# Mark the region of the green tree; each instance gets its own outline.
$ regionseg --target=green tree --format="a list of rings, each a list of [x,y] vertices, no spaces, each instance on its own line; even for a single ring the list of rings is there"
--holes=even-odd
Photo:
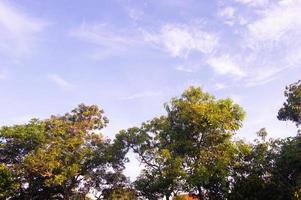
[[[279,110],[278,115],[278,119],[281,120],[290,120],[294,122],[298,127],[301,123],[301,80],[297,81],[297,82],[290,85],[286,87],[284,94],[286,98],[286,102],[284,103],[282,108]]]
[[[11,196],[16,188],[18,187],[18,183],[14,180],[14,178],[9,169],[4,163],[0,164],[0,199],[5,199]]]
[[[279,140],[266,140],[267,134],[266,130],[263,128],[257,132],[259,139],[257,139],[251,144],[246,143],[247,151],[243,151],[240,155],[239,160],[233,168],[233,173],[231,176],[232,181],[231,190],[228,199],[233,200],[247,199],[250,200],[256,200],[273,199],[278,200],[287,198],[286,192],[283,192],[286,187],[282,183],[275,179],[277,170],[275,167],[275,159],[278,155],[279,151],[281,148],[281,144]]]
[[[233,169],[231,192],[228,198],[230,200],[238,200],[242,199],[255,200],[263,200],[267,199],[280,200],[294,200],[300,199],[301,179],[301,137],[299,136],[282,139],[269,139],[268,142],[265,138],[267,134],[264,128],[257,133],[260,138],[255,140],[254,144],[249,144],[251,151],[247,151],[241,156],[239,161]]]
[[[199,88],[190,87],[184,92],[180,98],[173,98],[170,103],[166,105],[168,121],[170,128],[169,132],[172,142],[172,151],[183,159],[183,165],[186,172],[185,179],[187,190],[197,192],[200,199],[220,199],[224,198],[224,194],[227,193],[228,179],[230,172],[229,166],[234,155],[235,149],[231,139],[236,130],[240,128],[245,114],[241,107],[233,103],[231,99],[224,99],[216,100],[214,96],[204,92]]]
[[[111,168],[118,171],[123,169],[123,162],[124,154],[117,149],[110,141],[103,138],[99,132],[108,122],[107,118],[103,116],[103,111],[94,105],[88,106],[81,104],[69,113],[62,116],[54,116],[45,120],[39,120],[35,119],[24,125],[5,126],[0,129],[0,162],[8,169],[14,180],[18,183],[18,187],[14,189],[12,194],[11,199],[72,199],[74,195],[78,198],[80,196],[84,197],[92,188],[101,190],[103,177],[108,173]]]
[[[256,140],[254,144],[251,144],[252,149],[251,153],[245,154],[233,170],[233,175],[232,177],[233,183],[229,199],[237,200],[242,199],[258,200],[271,199],[280,200],[301,199],[301,165],[300,161],[301,149],[301,140],[300,134],[295,137],[280,139],[266,141],[267,133],[265,129],[261,129],[257,134],[261,138]],[[279,120],[290,120],[295,123],[296,123],[297,127],[301,125],[301,80],[286,87],[284,94],[287,100],[279,111],[277,116]]]
[[[145,167],[140,175],[134,183],[135,188],[138,190],[140,195],[150,199],[157,199],[165,197],[168,199],[178,187],[181,175],[183,173],[182,166],[182,162],[179,158],[172,156],[168,148],[168,143],[170,142],[166,136],[168,124],[167,125],[166,117],[162,116],[162,117],[154,119],[144,123],[138,129],[137,127],[129,129],[126,131],[121,131],[116,137],[125,142],[127,147],[137,154],[140,161],[143,165]]]
[[[274,182],[282,185],[282,194],[286,194],[286,198],[282,199],[301,199],[301,135],[297,135],[296,137],[291,137],[281,140],[281,149],[279,153],[275,159],[274,176]]]
[[[106,200],[138,200],[137,195],[135,190],[128,187],[113,187],[115,188],[108,189],[104,191],[103,199]]]
[[[105,182],[102,183],[103,187],[101,197],[100,195],[98,199],[111,200],[133,200],[137,199],[136,190],[132,189],[129,181],[128,178],[121,173],[107,173],[103,179]]]
[[[172,193],[176,194],[178,190],[197,191],[200,199],[221,199],[227,191],[228,177],[230,173],[229,167],[235,152],[235,146],[231,140],[232,135],[241,127],[244,116],[244,112],[241,107],[234,103],[229,99],[216,100],[215,97],[203,92],[200,88],[190,87],[178,98],[173,98],[168,104],[164,104],[168,115],[159,117],[145,123],[139,128],[128,129],[127,134],[123,133],[125,140],[134,152],[138,154],[141,161],[146,167],[143,172],[136,182],[139,186],[139,190],[150,194],[149,199],[154,199],[165,196],[167,199]]]

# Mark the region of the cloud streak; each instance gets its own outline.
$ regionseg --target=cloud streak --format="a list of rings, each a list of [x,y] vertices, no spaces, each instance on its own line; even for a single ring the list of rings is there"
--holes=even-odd
[[[54,83],[58,86],[63,89],[73,89],[74,87],[75,86],[60,76],[56,74],[51,74],[49,75],[48,76],[49,80]]]
[[[260,11],[260,18],[247,26],[248,31],[245,40],[247,40],[249,47],[253,48],[260,47],[262,48],[279,46],[280,45],[287,44],[294,40],[300,41],[301,40],[295,36],[299,36],[301,32],[301,20],[300,15],[301,5],[301,1],[296,1],[284,0],[286,1],[281,1],[276,5],[272,6]]]
[[[270,1],[271,0],[233,0],[238,3],[239,3],[252,7],[262,7],[267,5]]]
[[[26,55],[30,54],[34,45],[36,37],[36,34],[44,30],[45,26],[46,26],[46,22],[36,18],[28,16],[25,12],[23,12],[15,7],[7,1],[0,1],[0,52],[2,55],[13,56],[19,56]]]
[[[246,76],[245,72],[243,71],[241,66],[240,66],[228,55],[221,55],[223,56],[213,57],[209,58],[207,62],[213,69],[215,72],[221,75],[229,75],[237,77],[235,78],[240,78]]]
[[[210,54],[214,49],[217,45],[219,39],[217,35],[203,30],[199,28],[195,28],[195,27],[191,25],[177,24],[167,24],[162,27],[160,31],[156,33],[144,32],[144,37],[145,41],[150,42],[156,45],[160,48],[164,50],[172,56],[177,57],[187,58],[191,52],[195,51],[204,54]]]
[[[233,0],[247,8],[248,12],[242,11],[226,5],[217,12],[217,17],[222,18],[223,22],[231,26],[230,33],[235,34],[235,39],[228,41],[229,37],[220,37],[220,42],[216,49],[217,54],[209,55],[206,62],[217,74],[231,76],[235,79],[237,78],[247,87],[252,87],[268,83],[278,78],[281,72],[289,68],[298,67],[301,60],[301,16],[300,12],[301,8],[301,0],[283,0],[279,1],[257,0],[253,1],[245,0]],[[244,23],[238,23],[240,18],[249,20]]]
[[[138,53],[142,50],[146,51],[150,49],[162,52],[179,62],[176,65],[176,70],[187,73],[195,72],[208,67],[217,75],[229,78],[234,82],[239,80],[241,84],[247,87],[251,87],[268,83],[276,79],[282,71],[288,68],[297,67],[301,61],[301,14],[299,14],[301,9],[301,1],[297,0],[282,0],[278,1],[260,0],[233,0],[232,3],[226,2],[218,7],[216,15],[217,19],[228,25],[227,30],[217,29],[208,26],[209,22],[204,19],[199,20],[203,23],[160,23],[157,27],[139,26],[142,17],[148,14],[142,10],[138,11],[127,7],[128,14],[131,19],[137,22],[136,26],[122,30],[113,27],[106,24],[90,24],[82,23],[80,27],[72,31],[72,35],[82,40],[95,45],[95,50],[91,57],[98,58],[108,57],[113,55],[128,54],[133,51]],[[246,7],[243,9],[237,9],[239,4]]]
[[[82,23],[80,26],[70,31],[71,36],[75,37],[85,42],[95,45],[94,53],[91,54],[91,58],[100,59],[112,56],[117,54],[121,54],[128,53],[129,49],[133,49],[141,44],[140,40],[136,38],[141,37],[138,35],[136,30],[130,31],[132,30],[120,30],[106,24],[98,23],[94,24]]]
[[[162,92],[158,91],[160,92],[155,92],[150,91],[146,92],[136,93],[123,98],[121,99],[124,100],[133,100],[143,98],[149,97],[153,97],[162,95]]]

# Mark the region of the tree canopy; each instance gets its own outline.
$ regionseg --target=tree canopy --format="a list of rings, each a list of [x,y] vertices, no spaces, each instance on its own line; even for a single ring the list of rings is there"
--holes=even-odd
[[[301,123],[301,80],[298,81],[286,87],[285,90],[284,94],[286,98],[286,102],[284,103],[282,108],[279,110],[278,115],[278,119],[281,120],[290,120],[295,123],[298,127]]]
[[[52,116],[48,119],[44,120],[33,119],[28,123],[23,125],[5,126],[0,129],[0,138],[1,142],[0,151],[1,173],[4,184],[7,188],[2,195],[14,199],[70,199],[75,195],[80,195],[84,196],[91,191],[92,187],[100,192],[104,185],[110,167],[118,171],[123,168],[123,154],[118,154],[118,149],[101,135],[97,132],[108,124],[107,118],[103,116],[103,111],[94,105],[88,106],[81,104],[69,113],[62,116]]]
[[[301,137],[300,133],[293,137],[277,139],[269,138],[267,130],[263,128],[257,131],[257,139],[251,142],[233,137],[242,125],[245,114],[244,110],[230,99],[218,99],[198,87],[189,87],[178,97],[174,97],[164,105],[166,113],[145,122],[138,126],[119,131],[112,141],[102,135],[101,130],[108,125],[108,120],[104,115],[104,111],[96,105],[87,105],[81,104],[70,112],[63,115],[52,116],[47,119],[32,119],[28,123],[0,127],[0,199],[22,199],[26,200],[45,199],[90,199],[125,200],[148,199],[148,200],[193,198],[201,200],[263,200],[267,199],[280,200],[296,200],[301,199]],[[285,92],[286,101],[280,109],[277,117],[281,120],[290,120],[300,127],[301,117],[301,80],[286,87]],[[130,151],[136,155],[143,167],[139,176],[132,183],[123,173],[125,163],[129,161],[126,154]]]

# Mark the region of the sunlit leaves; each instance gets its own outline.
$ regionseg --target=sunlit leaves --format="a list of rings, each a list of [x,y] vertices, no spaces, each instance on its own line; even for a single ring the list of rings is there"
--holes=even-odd
[[[22,125],[16,125],[8,127],[1,127],[0,132],[1,145],[0,152],[0,159],[9,170],[10,175],[18,182],[18,187],[13,190],[12,196],[15,198],[21,198],[30,199],[34,198],[43,199],[56,198],[60,196],[65,199],[80,193],[87,194],[92,187],[101,190],[102,185],[98,185],[110,169],[122,169],[125,153],[120,153],[122,149],[116,148],[114,144],[103,138],[99,132],[108,122],[107,118],[103,116],[103,110],[99,109],[96,105],[88,106],[81,104],[78,107],[62,116],[51,116],[49,119],[43,120],[32,119],[29,123]]]
[[[282,108],[279,110],[278,115],[278,119],[281,120],[290,120],[294,122],[298,127],[301,123],[301,80],[299,80],[299,81],[290,85],[286,87],[284,94],[286,98],[286,102],[284,103]]]

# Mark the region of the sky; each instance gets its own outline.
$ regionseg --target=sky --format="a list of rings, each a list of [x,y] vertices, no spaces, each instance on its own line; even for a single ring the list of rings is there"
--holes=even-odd
[[[219,98],[231,98],[243,107],[247,115],[242,127],[235,136],[250,141],[254,139],[258,130],[265,127],[270,137],[281,138],[296,135],[297,129],[292,123],[278,121],[276,116],[279,109],[285,100],[283,94],[285,87],[301,78],[301,0],[139,0],[42,0],[0,0],[0,125],[8,125],[27,122],[31,117],[46,118],[53,114],[64,114],[81,103],[96,104],[103,108],[110,122],[102,134],[111,139],[119,130],[138,125],[142,122],[165,113],[163,105],[173,97],[178,96],[190,85],[198,86]],[[127,165],[126,173],[133,178],[139,173],[139,163],[131,156],[131,163]]]

